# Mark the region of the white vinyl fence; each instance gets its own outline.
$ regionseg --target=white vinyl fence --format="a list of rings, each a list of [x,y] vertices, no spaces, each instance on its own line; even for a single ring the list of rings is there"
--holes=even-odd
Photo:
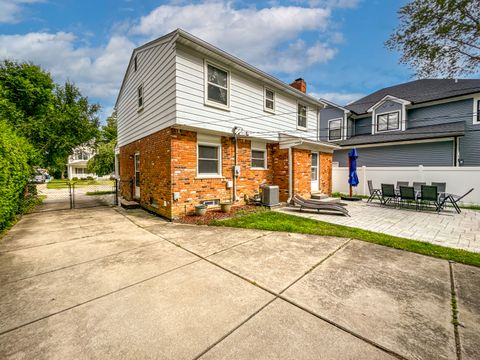
[[[463,203],[470,204],[480,204],[480,167],[425,167],[421,165],[417,167],[368,167],[364,166],[357,168],[357,173],[359,180],[359,185],[353,188],[354,194],[361,195],[369,195],[367,180],[372,180],[374,188],[380,188],[382,183],[387,184],[396,184],[397,181],[409,181],[411,186],[413,182],[425,182],[429,184],[432,182],[446,182],[446,192],[458,195],[462,195],[472,188],[475,190],[462,200]],[[337,192],[348,193],[349,189],[348,178],[348,167],[332,167],[332,182],[333,192]]]

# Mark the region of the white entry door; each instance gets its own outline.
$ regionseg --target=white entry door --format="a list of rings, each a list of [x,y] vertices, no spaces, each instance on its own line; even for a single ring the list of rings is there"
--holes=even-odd
[[[139,199],[140,197],[140,156],[137,152],[134,157],[134,162],[135,176],[134,174],[135,192],[134,197],[135,199]]]
[[[319,154],[316,152],[312,152],[311,155],[311,191],[316,193],[319,189]]]

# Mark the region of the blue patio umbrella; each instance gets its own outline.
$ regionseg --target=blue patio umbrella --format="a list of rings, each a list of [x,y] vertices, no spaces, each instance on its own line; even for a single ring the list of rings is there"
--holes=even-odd
[[[359,182],[356,170],[357,169],[357,165],[358,151],[354,148],[353,147],[348,154],[349,158],[349,175],[348,182],[350,185],[350,197],[352,197],[352,187],[356,187],[359,183]]]

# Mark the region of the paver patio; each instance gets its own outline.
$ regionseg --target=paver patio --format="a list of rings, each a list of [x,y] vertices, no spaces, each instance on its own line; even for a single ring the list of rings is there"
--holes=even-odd
[[[364,200],[360,202],[348,202],[349,217],[320,213],[313,211],[305,210],[301,212],[295,207],[286,207],[276,210],[299,216],[362,229],[383,233],[390,235],[422,241],[453,248],[457,248],[480,253],[480,211],[462,209],[461,215],[451,211],[438,214],[433,211],[416,211],[412,209],[401,209],[385,206],[381,206],[377,203],[368,203]]]
[[[0,241],[0,358],[33,359],[131,358],[210,359],[250,359],[254,358],[339,359],[455,359],[457,346],[462,352],[463,359],[474,359],[479,352],[480,314],[480,269],[349,239],[250,230],[170,224],[140,210],[128,211],[108,208],[39,213],[26,216]],[[459,314],[459,342],[455,341],[451,303],[451,278],[456,289]]]

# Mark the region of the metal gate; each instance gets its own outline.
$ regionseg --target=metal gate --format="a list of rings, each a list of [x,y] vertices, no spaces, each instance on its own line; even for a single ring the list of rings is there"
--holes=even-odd
[[[37,207],[34,211],[42,211],[63,210],[104,206],[118,205],[118,181],[116,180],[103,180],[55,181],[36,185],[38,194],[42,200],[42,204]]]

